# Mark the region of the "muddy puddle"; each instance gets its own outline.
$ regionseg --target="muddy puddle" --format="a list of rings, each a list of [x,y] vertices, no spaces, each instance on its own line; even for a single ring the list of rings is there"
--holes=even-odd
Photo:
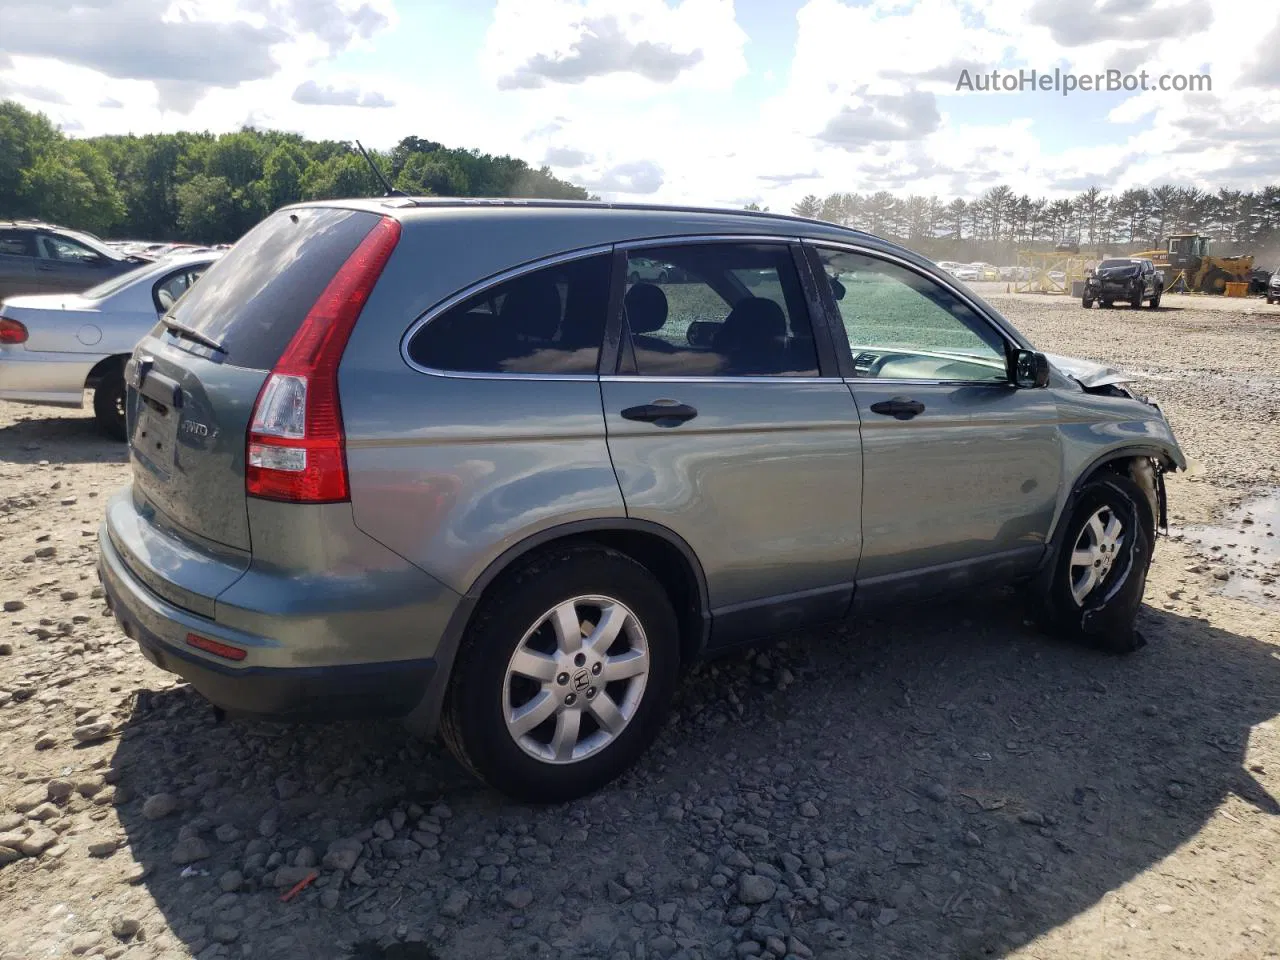
[[[1187,527],[1180,531],[1184,541],[1200,556],[1214,578],[1217,592],[1272,609],[1280,609],[1280,489],[1265,496],[1249,500],[1231,512],[1219,524]]]

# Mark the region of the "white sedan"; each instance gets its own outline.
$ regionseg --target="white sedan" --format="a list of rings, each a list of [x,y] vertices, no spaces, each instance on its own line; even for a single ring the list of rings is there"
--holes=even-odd
[[[93,410],[102,429],[115,439],[126,439],[124,366],[135,345],[220,254],[211,252],[170,257],[111,279],[80,294],[42,294],[11,297],[0,302],[0,399],[81,408],[85,389],[94,389]]]

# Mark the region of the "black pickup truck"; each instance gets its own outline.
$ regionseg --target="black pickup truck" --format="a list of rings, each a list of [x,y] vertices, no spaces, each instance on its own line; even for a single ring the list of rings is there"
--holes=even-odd
[[[1082,306],[1087,309],[1092,307],[1095,301],[1103,307],[1112,307],[1116,300],[1128,302],[1131,307],[1139,308],[1145,299],[1153,309],[1158,307],[1164,287],[1163,277],[1151,260],[1138,258],[1116,258],[1102,260],[1087,276],[1082,297]]]

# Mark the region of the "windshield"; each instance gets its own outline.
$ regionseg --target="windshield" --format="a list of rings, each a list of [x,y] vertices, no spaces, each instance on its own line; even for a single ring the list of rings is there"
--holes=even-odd
[[[1108,259],[1103,261],[1098,265],[1102,268],[1123,267],[1139,266],[1139,261],[1128,259]]]
[[[125,259],[119,252],[107,246],[103,242],[92,236],[76,231],[66,230],[62,232],[66,237],[84,245],[105,258],[117,261]]]

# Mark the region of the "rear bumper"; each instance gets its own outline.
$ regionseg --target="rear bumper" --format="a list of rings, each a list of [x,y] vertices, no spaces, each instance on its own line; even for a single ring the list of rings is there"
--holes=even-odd
[[[430,681],[436,674],[436,658],[367,660],[380,626],[376,616],[369,616],[369,635],[363,649],[351,649],[352,663],[301,663],[296,666],[274,666],[289,655],[279,640],[238,630],[174,605],[152,591],[128,568],[104,525],[99,536],[99,573],[109,606],[126,634],[137,643],[143,655],[158,667],[184,678],[211,703],[230,712],[269,717],[308,719],[345,719],[363,717],[399,717],[423,706],[425,692],[440,686]],[[187,632],[246,650],[246,658],[237,662],[209,655],[187,644]],[[434,714],[435,703],[427,711]]]
[[[101,356],[61,353],[27,351],[22,346],[0,346],[0,400],[38,403],[78,408],[82,406],[86,379],[90,371]]]

